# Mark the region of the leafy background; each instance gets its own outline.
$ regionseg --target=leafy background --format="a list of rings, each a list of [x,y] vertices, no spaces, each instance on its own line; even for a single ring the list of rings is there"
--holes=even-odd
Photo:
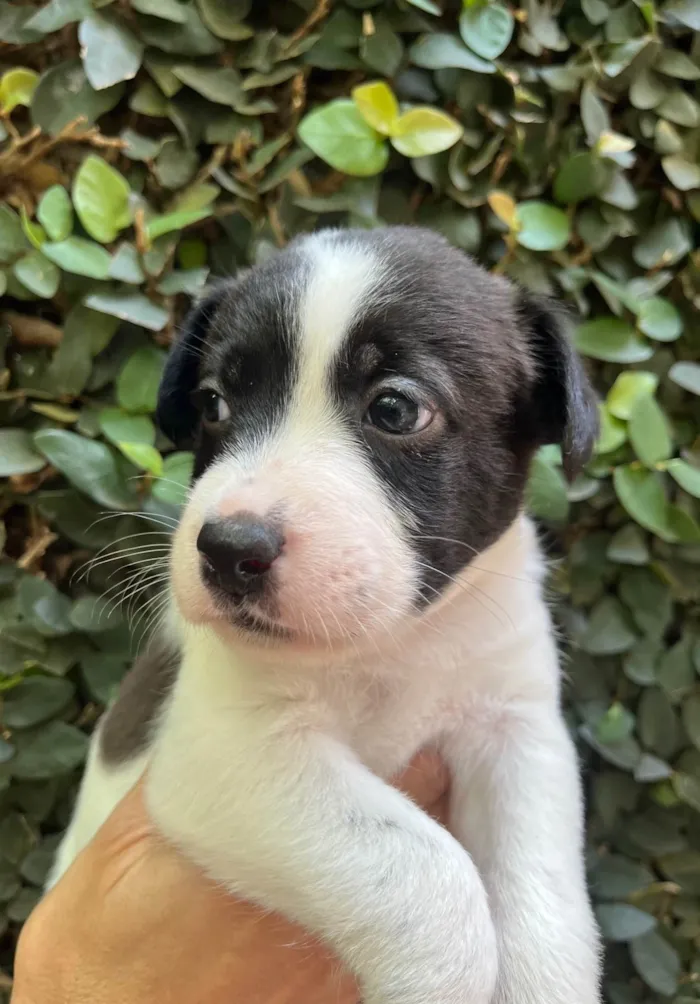
[[[700,0],[522,0],[522,5],[441,0],[258,0],[52,0],[44,5],[3,0],[0,6],[0,282],[4,295],[0,324],[0,920],[0,995],[8,990],[16,933],[33,905],[70,806],[90,730],[157,612],[166,548],[191,463],[156,431],[152,418],[164,353],[189,303],[210,277],[270,257],[295,233],[328,224],[363,226],[415,221],[432,226],[484,263],[534,289],[568,299],[580,313],[577,346],[589,360],[601,394],[602,430],[596,457],[572,488],[566,489],[556,449],[543,450],[534,463],[529,505],[550,529],[557,563],[552,582],[569,645],[568,715],[581,748],[590,803],[588,871],[607,948],[606,995],[613,1004],[673,999],[678,1004],[700,999],[700,444],[700,254],[696,248],[700,215]]]

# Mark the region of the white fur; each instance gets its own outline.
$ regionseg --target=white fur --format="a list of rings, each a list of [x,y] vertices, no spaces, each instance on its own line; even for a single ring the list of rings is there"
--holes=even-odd
[[[372,470],[335,415],[328,391],[329,374],[349,323],[369,297],[378,294],[381,263],[336,254],[332,244],[310,243],[315,270],[299,310],[299,336],[304,342],[299,379],[288,413],[272,435],[216,462],[196,484],[176,535],[172,561],[173,612],[182,649],[182,668],[150,749],[146,800],[157,826],[192,859],[231,891],[287,914],[323,937],[358,978],[367,1004],[598,1004],[598,941],[585,886],[582,839],[582,802],[576,757],[560,713],[560,674],[550,618],[542,594],[544,567],[533,528],[522,516],[488,552],[479,556],[419,618],[409,612],[418,570],[406,537],[407,516],[392,506]],[[282,506],[288,540],[279,566],[279,607],[259,612],[295,632],[295,642],[256,647],[246,643],[225,623],[200,579],[194,540],[206,515],[250,509],[263,515]],[[54,881],[146,765],[144,757],[116,771],[106,770],[94,748],[74,820],[61,849]],[[449,833],[385,783],[428,743],[439,747],[452,769],[454,788]]]

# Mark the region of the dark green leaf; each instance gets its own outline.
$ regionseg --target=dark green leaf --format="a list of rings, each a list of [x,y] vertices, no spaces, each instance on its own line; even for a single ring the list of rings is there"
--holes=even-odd
[[[75,694],[73,684],[67,680],[42,676],[32,676],[20,681],[17,685],[3,695],[2,709],[0,716],[4,725],[11,729],[21,729],[33,727],[55,716],[63,710]]]
[[[128,412],[137,413],[151,413],[155,411],[159,384],[165,360],[165,353],[154,346],[148,346],[139,349],[127,360],[117,379],[117,395],[120,406]]]
[[[34,443],[52,465],[62,472],[72,484],[99,503],[111,509],[132,509],[134,504],[134,494],[127,487],[119,473],[113,453],[103,443],[87,440],[81,436],[65,430],[45,429],[35,434]]]
[[[22,429],[5,428],[0,430],[0,477],[28,474],[41,470],[46,464],[44,457],[36,450],[30,433]]]
[[[123,84],[97,91],[89,83],[82,65],[79,60],[72,60],[53,67],[43,74],[32,99],[31,113],[34,123],[51,135],[55,135],[80,116],[84,116],[86,125],[94,123],[100,116],[114,107],[118,102],[123,92]]]
[[[626,942],[646,934],[656,927],[656,918],[648,913],[628,904],[618,903],[599,905],[596,910],[596,915],[603,935],[607,940],[615,942]]]
[[[61,722],[50,722],[42,730],[20,745],[12,764],[12,772],[16,778],[23,780],[45,780],[71,772],[83,762],[87,754],[88,738],[74,726]]]

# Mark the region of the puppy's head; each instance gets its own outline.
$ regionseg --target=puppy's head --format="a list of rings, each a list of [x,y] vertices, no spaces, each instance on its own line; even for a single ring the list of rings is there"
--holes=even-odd
[[[161,389],[158,418],[163,429],[181,447],[192,443],[196,456],[194,485],[175,539],[172,561],[173,590],[181,613],[187,620],[305,644],[336,645],[393,630],[400,619],[416,615],[443,593],[456,574],[509,527],[519,510],[532,453],[543,443],[561,443],[567,475],[573,477],[589,456],[596,430],[595,401],[557,308],[487,273],[432,232],[407,227],[370,231],[324,231],[299,239],[267,263],[215,288],[195,310],[169,358]]]

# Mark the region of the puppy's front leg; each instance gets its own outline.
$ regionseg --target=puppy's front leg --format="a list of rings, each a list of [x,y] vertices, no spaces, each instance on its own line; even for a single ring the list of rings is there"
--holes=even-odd
[[[364,768],[347,748],[315,730],[284,725],[259,708],[237,715],[233,706],[207,721],[205,736],[191,725],[197,715],[175,707],[158,738],[148,780],[147,801],[157,826],[213,877],[233,892],[286,915],[324,938],[358,979],[365,1004],[489,1004],[496,980],[496,945],[485,889],[470,858],[457,841],[408,800]]]
[[[475,712],[475,722],[450,738],[445,748],[453,771],[451,830],[469,850],[486,883],[498,940],[499,976],[493,1004],[596,1004],[600,1001],[598,937],[586,890],[582,833],[582,799],[576,753],[554,700],[550,703],[522,703]]]

